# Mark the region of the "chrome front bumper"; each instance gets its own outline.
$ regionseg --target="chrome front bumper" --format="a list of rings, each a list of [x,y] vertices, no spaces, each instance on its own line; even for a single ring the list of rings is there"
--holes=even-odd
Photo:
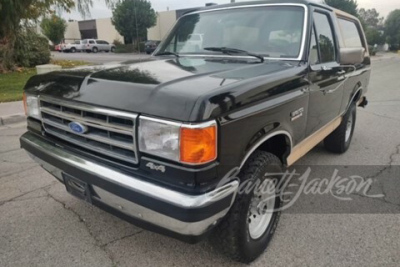
[[[119,213],[123,214],[122,218],[133,218],[133,224],[137,221],[140,226],[151,229],[158,228],[154,231],[163,233],[163,229],[167,231],[178,235],[189,236],[201,236],[227,214],[234,200],[238,189],[239,181],[233,181],[210,192],[200,195],[191,195],[172,190],[128,175],[72,153],[35,134],[28,132],[20,138],[22,148],[26,149],[29,155],[45,169],[64,184],[63,173],[82,180],[90,186],[93,192],[92,203],[101,208],[111,208],[113,214]]]

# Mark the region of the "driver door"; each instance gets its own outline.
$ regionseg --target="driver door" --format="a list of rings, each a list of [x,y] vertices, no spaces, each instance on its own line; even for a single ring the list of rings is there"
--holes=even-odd
[[[332,25],[332,19],[329,13],[316,10],[313,14],[314,22],[310,44],[309,65],[310,94],[308,116],[306,132],[306,136],[309,136],[339,116],[343,96],[345,73],[338,62],[338,48]]]

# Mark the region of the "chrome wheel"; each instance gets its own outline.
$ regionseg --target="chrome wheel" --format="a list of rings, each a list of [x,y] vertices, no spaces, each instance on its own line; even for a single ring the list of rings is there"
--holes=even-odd
[[[258,239],[264,234],[271,222],[275,206],[276,198],[276,192],[275,185],[272,180],[267,180],[257,189],[256,189],[252,198],[248,214],[248,225],[250,237],[253,239]]]
[[[347,122],[345,136],[345,142],[348,142],[351,136],[352,131],[353,127],[353,116],[352,113],[349,117],[349,118]]]

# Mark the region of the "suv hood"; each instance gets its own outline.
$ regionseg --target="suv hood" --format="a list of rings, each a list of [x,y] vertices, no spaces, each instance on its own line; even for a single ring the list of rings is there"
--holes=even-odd
[[[277,87],[277,81],[291,84],[294,88],[301,85],[292,82],[296,79],[301,79],[306,66],[300,66],[298,62],[273,61],[260,63],[252,59],[247,60],[231,58],[201,58],[183,57],[179,58],[159,57],[143,61],[129,62],[113,65],[105,65],[89,67],[84,67],[34,76],[28,82],[25,88],[27,93],[45,95],[120,110],[127,111],[180,121],[202,121],[217,117],[222,113],[226,113],[238,106],[244,106],[279,93],[279,90],[271,90]]]

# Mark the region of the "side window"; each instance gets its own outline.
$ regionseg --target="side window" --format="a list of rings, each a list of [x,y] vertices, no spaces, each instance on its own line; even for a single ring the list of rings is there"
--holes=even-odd
[[[333,36],[333,32],[327,15],[321,13],[315,12],[314,15],[314,22],[316,26],[317,37],[319,45],[321,58],[321,63],[331,62],[335,61],[336,57],[335,50],[335,44]]]
[[[90,40],[89,42],[90,44],[94,44],[96,43],[92,40]]]
[[[315,65],[319,63],[319,56],[318,47],[316,39],[316,35],[313,26],[312,30],[310,44],[310,51],[309,60],[311,65]]]
[[[355,22],[339,18],[338,20],[341,31],[343,37],[344,43],[345,46],[351,48],[363,47],[361,39],[360,34],[356,25]]]

